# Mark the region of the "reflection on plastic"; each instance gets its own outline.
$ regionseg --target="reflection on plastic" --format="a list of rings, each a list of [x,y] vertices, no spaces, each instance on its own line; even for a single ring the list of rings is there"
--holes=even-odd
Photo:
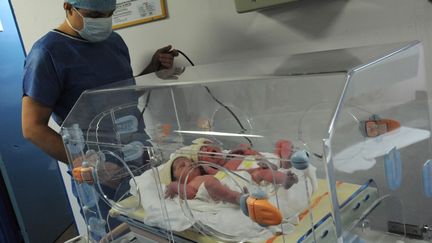
[[[106,222],[103,220],[99,219],[95,217],[90,217],[88,221],[89,226],[89,231],[91,232],[99,238],[103,237],[106,234],[105,227]]]
[[[423,182],[424,192],[427,197],[432,198],[432,160],[428,160],[424,165],[423,170]]]
[[[378,116],[379,115],[373,114],[369,119],[369,120],[364,121],[360,121],[360,130],[363,136],[368,137],[376,137],[391,131],[398,129],[400,126],[400,122],[396,120],[388,119],[383,119]]]
[[[88,208],[94,207],[96,204],[98,199],[94,186],[86,183],[82,183],[78,185],[81,190],[82,193],[81,193],[80,197],[84,206],[85,206]],[[87,162],[85,160],[82,164],[82,168],[88,168],[89,166]]]
[[[78,124],[74,124],[68,129],[64,129],[62,133],[63,133],[63,140],[68,141],[66,144],[68,150],[71,154],[76,155],[80,153],[83,149],[85,147],[84,142],[83,133]]]
[[[401,162],[400,153],[397,149],[398,148],[394,147],[384,156],[385,164],[385,170],[387,183],[389,187],[391,190],[395,190],[399,188],[401,184],[402,174],[402,166]]]
[[[173,67],[175,68],[168,69],[164,69],[160,70],[155,73],[158,78],[165,80],[175,80],[179,79],[178,75],[179,76],[184,72],[186,68],[184,67]]]

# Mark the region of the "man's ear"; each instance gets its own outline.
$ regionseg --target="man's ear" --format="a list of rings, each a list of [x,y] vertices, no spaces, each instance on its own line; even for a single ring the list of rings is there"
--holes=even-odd
[[[66,9],[66,12],[70,15],[71,15],[72,7],[72,5],[70,3],[64,2],[63,7],[65,11]]]

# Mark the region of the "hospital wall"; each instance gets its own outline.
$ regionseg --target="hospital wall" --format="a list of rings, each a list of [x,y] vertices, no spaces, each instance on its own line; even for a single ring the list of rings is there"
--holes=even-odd
[[[134,74],[140,73],[147,64],[156,49],[167,44],[171,44],[184,52],[197,64],[205,64],[229,60],[267,56],[276,56],[297,53],[413,40],[419,40],[423,42],[425,53],[428,89],[432,91],[432,69],[427,68],[432,64],[432,3],[425,0],[301,0],[279,7],[262,11],[239,14],[235,11],[234,0],[167,0],[168,19],[135,26],[118,30],[129,46]],[[62,9],[62,0],[25,1],[21,0],[11,0],[26,50],[29,51],[33,43],[51,29],[56,28],[64,19],[65,13]],[[180,56],[176,62],[181,65],[188,63]]]
[[[262,11],[239,14],[235,11],[234,0],[167,0],[167,5],[169,17],[167,19],[122,29],[118,31],[124,38],[130,49],[134,72],[139,73],[147,63],[155,49],[169,43],[186,53],[196,64],[200,64],[252,57],[270,56],[365,45],[418,39],[424,43],[426,54],[426,68],[432,63],[432,3],[426,0],[301,0],[276,8]],[[62,8],[62,0],[27,1],[19,0],[11,0],[14,8],[26,49],[30,49],[35,40],[63,21],[65,14]],[[427,77],[432,77],[432,69],[428,69]],[[179,62],[186,63],[184,59],[178,58]],[[432,86],[432,79],[429,83],[429,90]]]

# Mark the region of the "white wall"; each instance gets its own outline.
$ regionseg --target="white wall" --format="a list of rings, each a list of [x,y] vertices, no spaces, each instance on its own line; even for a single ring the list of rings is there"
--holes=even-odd
[[[167,0],[169,17],[164,20],[122,29],[118,31],[124,38],[130,49],[134,71],[137,74],[146,64],[154,50],[166,44],[173,44],[175,48],[182,50],[197,64],[201,64],[241,58],[278,55],[329,49],[418,39],[424,42],[426,53],[426,63],[428,67],[432,60],[432,4],[425,0],[301,0],[276,9],[240,14],[235,11],[234,0]],[[60,24],[64,18],[61,0],[28,1],[20,0],[11,0],[14,8],[24,41],[26,49],[29,50],[33,42],[45,33]],[[432,77],[432,68],[428,73],[428,77]],[[185,63],[184,59],[180,58],[178,60]]]
[[[432,4],[425,0],[300,0],[280,8],[242,14],[235,13],[234,0],[167,0],[169,17],[167,19],[124,29],[118,31],[124,38],[130,49],[134,72],[139,73],[157,48],[169,44],[183,51],[197,64],[201,64],[252,57],[280,55],[330,49],[413,40],[421,40],[425,47],[426,67],[430,91],[432,87],[432,69],[427,68],[432,62]],[[26,50],[29,51],[33,43],[46,32],[58,26],[64,19],[65,14],[62,9],[62,0],[46,0],[40,1],[12,0],[12,2],[24,42]],[[178,62],[187,63],[183,58],[178,58]]]

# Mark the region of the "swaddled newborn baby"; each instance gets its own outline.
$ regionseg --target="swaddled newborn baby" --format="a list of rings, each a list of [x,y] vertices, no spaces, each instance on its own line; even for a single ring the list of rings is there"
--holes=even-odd
[[[260,195],[252,197],[245,191],[241,192],[233,190],[237,184],[228,176],[222,176],[209,175],[199,166],[195,166],[189,155],[179,153],[168,161],[160,172],[161,183],[168,185],[165,194],[165,198],[172,198],[178,194],[183,199],[200,199],[206,201],[225,202],[239,205],[244,213],[249,216],[253,213],[251,219],[262,225],[275,225],[280,224],[282,220],[282,216],[278,209],[268,202],[265,195]],[[292,184],[296,182],[296,178],[292,178]],[[289,183],[284,181],[285,184]]]
[[[178,194],[186,199],[194,199],[201,185],[206,188],[209,193],[210,198],[216,201],[220,200],[233,203],[239,202],[233,199],[234,197],[238,199],[239,195],[234,196],[231,191],[227,191],[219,181],[223,177],[218,170],[210,166],[195,166],[199,161],[203,161],[219,165],[227,169],[234,171],[245,171],[250,174],[253,181],[259,184],[264,181],[278,185],[282,185],[286,190],[298,181],[296,175],[290,171],[283,173],[269,168],[269,164],[264,162],[263,157],[258,153],[249,148],[237,149],[229,154],[238,156],[227,158],[223,158],[221,147],[214,146],[211,140],[201,138],[194,140],[192,145],[183,148],[176,152],[164,168],[166,170],[170,170],[170,177],[171,181],[166,180],[161,182],[169,186],[165,195],[171,198]],[[181,188],[188,190],[178,192],[178,184],[186,184]],[[226,195],[218,195],[221,191]],[[164,178],[168,177],[165,174]]]
[[[166,184],[165,198],[172,198],[178,195],[183,199],[199,199],[204,201],[225,202],[240,205],[244,213],[248,216],[250,210],[257,211],[258,206],[254,207],[255,203],[259,200],[260,209],[263,213],[261,219],[251,218],[260,224],[267,225],[271,225],[280,224],[282,217],[278,209],[268,202],[266,193],[249,195],[246,188],[252,181],[259,185],[263,183],[280,185],[284,189],[288,189],[293,185],[298,182],[297,176],[290,171],[284,172],[273,170],[272,166],[266,161],[263,156],[249,148],[244,147],[232,151],[226,156],[222,153],[221,149],[213,145],[211,141],[206,139],[199,139],[194,141],[192,145],[180,149],[171,155],[171,159],[167,162],[159,173],[162,184]],[[228,175],[232,173],[220,172],[208,163],[218,165],[228,169],[242,178],[244,180],[235,180],[236,176]],[[207,162],[207,165],[203,165],[198,162]],[[254,212],[254,218],[258,213]]]

